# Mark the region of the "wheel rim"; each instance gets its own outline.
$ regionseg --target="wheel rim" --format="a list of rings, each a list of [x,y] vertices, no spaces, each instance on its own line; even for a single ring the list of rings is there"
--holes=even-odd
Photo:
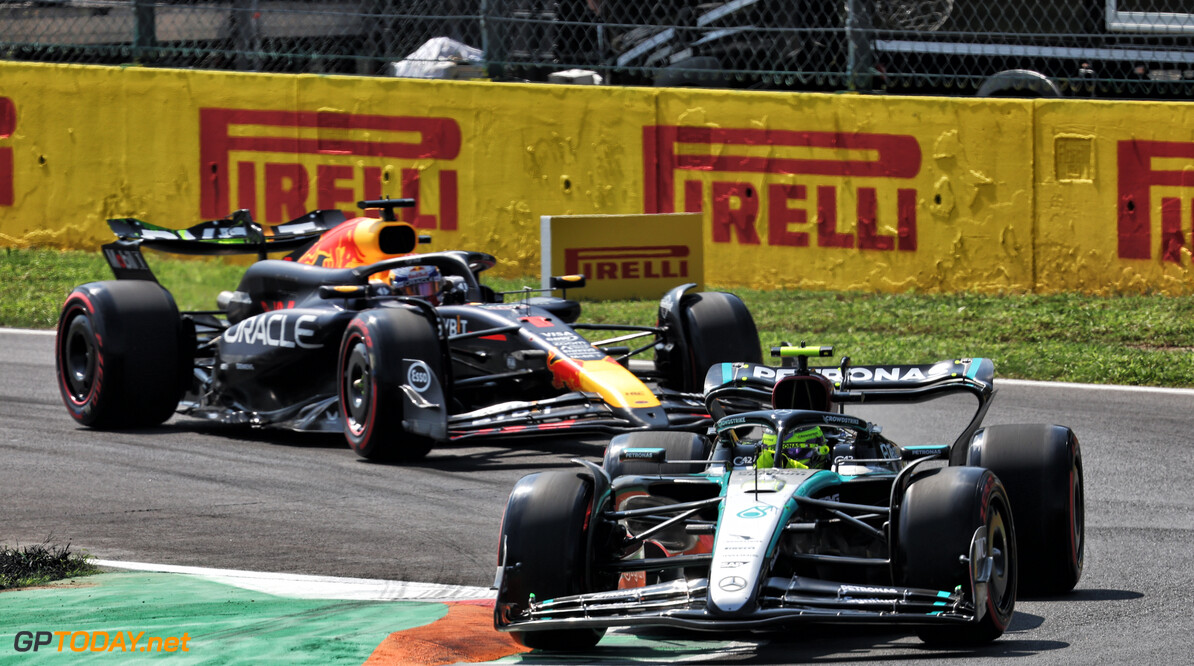
[[[69,323],[63,344],[63,373],[67,387],[73,400],[80,403],[85,401],[90,394],[94,383],[96,370],[97,348],[93,332],[86,316],[81,315],[73,318]]]
[[[993,565],[988,585],[988,597],[1002,615],[1014,601],[1014,564],[1009,537],[1002,507],[993,507],[992,516],[987,530],[988,542]]]
[[[343,402],[349,426],[353,431],[358,433],[364,430],[369,419],[372,393],[372,383],[367,351],[364,344],[358,341],[352,348],[349,354],[342,379],[343,385]]]

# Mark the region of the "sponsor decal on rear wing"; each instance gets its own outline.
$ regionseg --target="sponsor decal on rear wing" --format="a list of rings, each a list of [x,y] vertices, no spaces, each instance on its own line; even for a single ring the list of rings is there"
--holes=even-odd
[[[841,367],[810,367],[808,371],[827,377],[839,391],[850,391],[854,392],[921,389],[944,384],[992,386],[995,367],[989,358],[964,358],[920,365],[864,365],[847,367],[844,374]],[[783,378],[798,374],[798,367],[779,367],[748,363],[722,363],[711,367],[706,378],[706,387],[732,385],[736,384],[756,387],[773,385]]]

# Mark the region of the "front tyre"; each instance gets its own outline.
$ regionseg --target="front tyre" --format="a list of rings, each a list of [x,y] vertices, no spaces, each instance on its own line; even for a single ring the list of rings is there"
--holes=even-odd
[[[979,431],[970,442],[966,464],[991,469],[1006,486],[1017,521],[1019,560],[1022,565],[1021,594],[1036,596],[1065,593],[1073,589],[1081,576],[1084,563],[1084,496],[1082,458],[1077,436],[1068,428],[1056,425],[1031,424],[990,426]]]
[[[990,556],[990,572],[985,594],[969,595],[981,616],[976,622],[964,625],[923,627],[916,630],[922,640],[931,644],[970,645],[988,643],[1003,634],[1014,612],[1018,574],[1016,539],[1008,497],[1000,480],[990,470],[971,467],[947,467],[918,473],[905,492],[898,519],[898,544],[893,570],[896,584],[944,591],[980,589],[982,584],[972,582],[971,546],[976,537],[987,540],[985,552]]]
[[[414,366],[419,372],[419,381],[439,385],[440,349],[435,330],[427,320],[415,312],[402,309],[379,309],[360,314],[349,323],[341,343],[337,378],[341,416],[344,421],[344,433],[351,448],[364,458],[377,461],[412,462],[424,458],[434,445],[432,438],[407,432],[404,423],[407,401],[403,387]]]
[[[721,292],[704,292],[684,295],[680,298],[677,316],[666,323],[683,338],[675,342],[664,353],[657,352],[656,368],[664,377],[663,382],[668,388],[688,392],[702,391],[706,373],[713,364],[725,362],[740,362],[763,363],[763,358],[757,328],[752,316],[743,301],[735,295]]]
[[[72,418],[82,425],[98,429],[134,428],[158,425],[169,419],[177,406],[183,391],[183,370],[190,357],[184,348],[184,327],[172,296],[156,282],[127,280],[90,283],[76,287],[67,297],[59,317],[55,348],[56,373],[61,396]]]
[[[593,489],[592,480],[582,471],[546,471],[525,476],[516,485],[507,503],[500,533],[500,566],[503,570],[495,606],[495,626],[502,628],[516,622],[520,613],[525,612],[532,597],[540,601],[592,591],[597,587],[613,587],[616,583],[605,586],[594,585],[590,571],[589,532],[596,522],[591,514]],[[577,628],[573,629],[510,632],[515,641],[529,648],[549,650],[579,650],[595,646],[604,634],[604,629]]]

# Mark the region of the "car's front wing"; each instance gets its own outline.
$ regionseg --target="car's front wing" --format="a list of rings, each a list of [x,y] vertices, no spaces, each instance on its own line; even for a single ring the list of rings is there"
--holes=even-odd
[[[952,592],[896,586],[856,585],[824,581],[802,577],[783,578],[771,577],[766,582],[756,607],[733,613],[717,613],[707,606],[708,579],[678,580],[635,588],[585,594],[532,602],[529,609],[505,615],[511,621],[498,629],[525,631],[572,628],[626,626],[668,626],[709,631],[753,629],[795,622],[906,624],[928,625],[972,622],[976,620],[975,608],[957,591]]]

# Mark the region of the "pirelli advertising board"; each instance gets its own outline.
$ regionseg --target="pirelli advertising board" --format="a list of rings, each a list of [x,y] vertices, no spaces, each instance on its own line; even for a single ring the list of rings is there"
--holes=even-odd
[[[704,286],[703,216],[699,213],[672,213],[649,215],[544,216],[541,220],[540,246],[542,255],[541,286],[547,288],[551,276],[580,274],[586,277],[587,285],[583,293],[586,298],[607,299],[653,298],[679,285],[693,282],[700,291]]]
[[[881,291],[1053,291],[1194,293],[1191,251],[1194,244],[1194,105],[1182,103],[992,100],[557,86],[348,77],[296,76],[54,65],[0,62],[0,245],[93,248],[110,239],[106,217],[137,217],[162,226],[184,227],[246,208],[260,221],[279,224],[317,207],[352,210],[356,200],[385,196],[415,197],[419,207],[401,211],[404,218],[434,237],[430,249],[473,248],[497,255],[499,275],[530,275],[541,270],[540,217],[696,213],[702,218],[703,279],[711,285]],[[626,245],[668,246],[667,240],[630,241]]]

